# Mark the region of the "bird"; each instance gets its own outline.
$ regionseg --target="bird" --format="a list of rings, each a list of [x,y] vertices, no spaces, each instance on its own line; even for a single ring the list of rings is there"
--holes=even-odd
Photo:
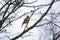
[[[15,2],[15,6],[17,6],[24,0],[15,0],[16,4]]]
[[[30,17],[28,15],[24,20],[21,27],[25,24],[28,24]]]

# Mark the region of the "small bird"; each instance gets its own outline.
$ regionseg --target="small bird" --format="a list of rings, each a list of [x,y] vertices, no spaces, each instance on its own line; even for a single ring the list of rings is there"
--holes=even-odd
[[[17,6],[24,0],[14,0],[16,1],[15,6]]]
[[[28,15],[24,20],[23,22],[21,28],[23,25],[24,24],[28,24],[30,17]]]
[[[20,4],[19,1],[16,1],[16,5],[18,6]]]

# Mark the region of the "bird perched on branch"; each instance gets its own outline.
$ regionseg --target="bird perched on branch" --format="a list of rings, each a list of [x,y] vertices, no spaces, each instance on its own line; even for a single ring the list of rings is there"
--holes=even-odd
[[[23,22],[21,28],[23,25],[24,24],[28,24],[30,17],[28,15],[24,20]]]
[[[16,1],[16,6],[18,6],[20,4],[19,1]]]
[[[15,6],[17,6],[22,3],[23,0],[15,0]]]

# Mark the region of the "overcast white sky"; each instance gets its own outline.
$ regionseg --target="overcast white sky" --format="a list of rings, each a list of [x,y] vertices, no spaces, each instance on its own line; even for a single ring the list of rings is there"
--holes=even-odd
[[[41,38],[41,40],[49,40],[49,34],[50,32],[48,33],[47,30],[45,31],[46,30],[40,27],[36,28],[36,27],[29,32],[34,32],[31,34],[31,36],[25,37],[24,38],[20,38],[18,40],[39,40],[40,36],[44,36]],[[22,23],[24,18],[27,16],[23,17],[15,21],[12,23],[13,25],[11,27],[6,28],[8,32],[10,32],[10,34],[7,35],[11,38],[11,36],[8,35],[12,35],[15,34],[19,32],[21,33],[23,31],[22,29],[24,29],[20,27]],[[52,10],[55,10],[57,14],[57,12],[60,12],[60,9],[59,8],[60,8],[60,2],[56,2],[56,3],[54,3],[54,5],[52,6],[52,9],[50,10],[50,12],[54,12]],[[51,2],[51,0],[39,0],[33,4],[30,5],[41,5],[41,4],[46,4]],[[19,13],[22,13],[23,14],[24,12],[29,12],[30,10],[33,10],[33,8],[26,8],[26,7],[22,7],[22,8],[20,8],[20,10],[18,9],[18,11],[21,11]],[[7,37],[4,38],[4,36],[6,36],[5,33],[2,34],[0,34],[0,40],[10,40]],[[44,13],[46,10],[45,9],[47,9],[48,6],[41,9],[40,9],[42,13],[43,12]],[[38,15],[33,15],[32,18],[34,18],[37,19],[37,17],[39,17],[40,15],[38,14]],[[32,22],[35,22],[36,20],[31,22],[30,20],[30,24],[28,26],[31,26],[32,25]],[[27,2],[31,2],[35,0],[26,0]],[[50,37],[52,37],[52,35],[50,34]],[[2,2],[2,0],[0,0],[0,2]],[[2,36],[3,38],[1,39]],[[19,14],[18,15],[19,15]],[[21,14],[20,14],[21,15]],[[49,30],[48,30],[49,31]],[[45,31],[45,32],[44,32]],[[46,36],[47,35],[47,36]]]

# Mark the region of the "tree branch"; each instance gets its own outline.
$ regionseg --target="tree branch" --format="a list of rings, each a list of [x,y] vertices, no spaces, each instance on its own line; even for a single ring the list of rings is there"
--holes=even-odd
[[[17,39],[27,32],[35,27],[44,17],[44,15],[45,17],[52,6],[55,0],[52,0],[52,1],[48,9],[47,10],[40,18],[36,23],[24,31],[20,34],[10,40],[16,40]]]

